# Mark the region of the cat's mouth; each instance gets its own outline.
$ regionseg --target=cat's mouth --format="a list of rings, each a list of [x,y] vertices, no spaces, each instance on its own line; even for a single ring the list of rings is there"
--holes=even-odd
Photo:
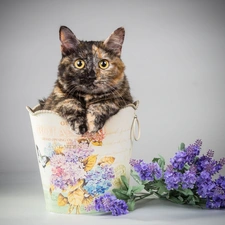
[[[95,94],[102,93],[108,91],[109,87],[110,86],[105,83],[107,82],[99,81],[95,81],[93,82],[92,82],[88,84],[82,85],[84,84],[80,85],[79,84],[79,88],[80,90],[89,94],[91,93]]]

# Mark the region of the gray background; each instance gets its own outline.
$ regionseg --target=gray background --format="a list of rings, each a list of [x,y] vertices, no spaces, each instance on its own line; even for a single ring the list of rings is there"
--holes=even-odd
[[[58,32],[60,25],[65,25],[71,28],[78,38],[86,40],[105,40],[117,27],[124,26],[126,30],[126,36],[123,48],[122,57],[126,65],[126,73],[129,79],[134,98],[140,100],[138,115],[141,125],[142,136],[139,142],[134,145],[133,157],[143,158],[150,160],[159,154],[165,156],[167,160],[172,157],[180,142],[192,143],[199,138],[203,140],[203,151],[206,152],[209,148],[215,150],[215,155],[217,159],[225,155],[224,147],[225,143],[225,30],[225,5],[223,1],[112,1],[53,1],[6,1],[0,2],[1,62],[0,100],[1,104],[0,128],[1,147],[0,172],[29,171],[37,171],[37,166],[32,133],[28,113],[25,108],[26,105],[33,107],[37,104],[38,99],[49,95],[56,77],[58,64],[61,56]]]
[[[0,192],[7,190],[7,185],[14,185],[15,180],[21,183],[40,181],[29,115],[24,106],[35,106],[39,98],[46,97],[52,89],[56,77],[58,63],[61,57],[58,30],[61,25],[65,25],[72,29],[78,38],[86,40],[102,40],[106,38],[118,27],[124,26],[126,30],[126,35],[122,53],[122,58],[126,66],[126,71],[131,87],[134,98],[140,100],[138,115],[141,125],[141,140],[134,144],[133,158],[143,158],[147,161],[160,154],[166,158],[167,164],[181,142],[192,143],[198,138],[203,140],[203,154],[209,149],[215,150],[215,159],[225,156],[225,134],[225,45],[225,1],[194,0],[186,1],[179,0],[161,1],[146,0],[128,1],[58,1],[7,0],[0,2],[0,68],[1,72],[0,81],[0,123],[1,127],[0,132],[1,153],[0,160]]]

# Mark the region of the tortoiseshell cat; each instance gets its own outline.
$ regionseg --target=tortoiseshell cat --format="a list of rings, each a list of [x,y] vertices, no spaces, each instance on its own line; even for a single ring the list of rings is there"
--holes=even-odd
[[[133,102],[128,81],[124,73],[125,67],[120,57],[125,34],[124,28],[119,28],[112,33],[105,41],[82,41],[78,40],[71,30],[65,26],[61,26],[59,32],[59,36],[61,43],[62,58],[58,68],[58,77],[55,83],[53,91],[48,98],[40,101],[42,109],[54,111],[67,120],[73,130],[78,134],[83,134],[86,132],[95,132],[102,128],[106,121],[108,119],[128,104]]]

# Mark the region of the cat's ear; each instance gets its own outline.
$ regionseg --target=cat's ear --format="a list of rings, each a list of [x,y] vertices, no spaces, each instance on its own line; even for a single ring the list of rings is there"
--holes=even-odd
[[[103,44],[105,45],[105,47],[113,52],[118,56],[122,55],[121,54],[122,46],[124,39],[125,35],[125,31],[123,27],[121,27],[116,30],[105,40]]]
[[[61,26],[59,30],[59,38],[61,42],[61,51],[63,55],[65,55],[75,51],[77,46],[80,42],[79,41],[73,33],[69,28],[65,26]]]

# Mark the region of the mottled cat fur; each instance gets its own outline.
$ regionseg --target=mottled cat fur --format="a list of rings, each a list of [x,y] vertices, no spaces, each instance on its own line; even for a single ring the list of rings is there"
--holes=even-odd
[[[102,128],[108,118],[116,114],[120,109],[133,102],[128,81],[124,73],[125,67],[120,57],[125,33],[124,28],[119,28],[112,33],[105,41],[82,41],[78,40],[71,30],[65,26],[61,26],[59,32],[59,36],[61,43],[62,58],[58,67],[58,76],[52,92],[48,98],[40,101],[42,109],[54,111],[67,120],[73,130],[78,134],[83,134],[86,132],[95,132]]]

